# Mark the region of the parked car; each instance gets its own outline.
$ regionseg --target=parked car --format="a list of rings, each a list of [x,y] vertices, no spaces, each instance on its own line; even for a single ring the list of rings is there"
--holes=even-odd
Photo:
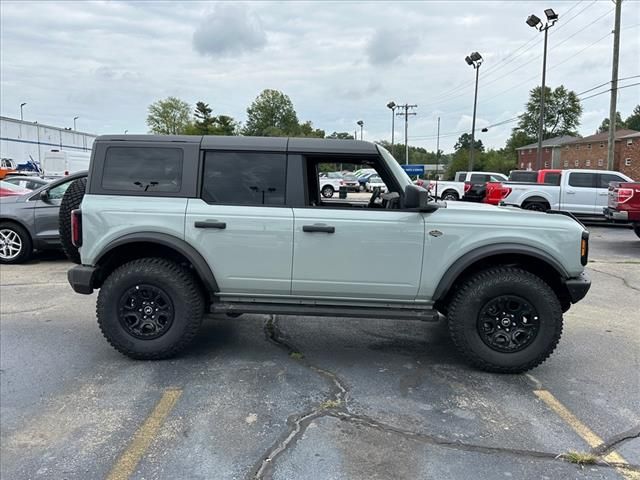
[[[604,208],[604,214],[607,219],[612,220],[627,221],[631,222],[637,236],[640,237],[640,182],[613,182],[609,184],[608,195],[608,206]]]
[[[603,217],[603,208],[607,206],[608,187],[610,182],[616,182],[633,181],[622,173],[611,171],[576,169],[562,171],[560,186],[510,182],[503,182],[503,185],[511,189],[509,193],[503,200],[506,205],[515,205],[524,209],[540,211],[555,210],[567,211],[579,216]]]
[[[319,181],[320,191],[323,197],[328,198],[332,198],[335,192],[339,191],[340,187],[344,185],[344,181],[343,181],[341,176],[329,175],[323,177],[319,177]]]
[[[360,190],[360,184],[358,178],[354,174],[348,173],[347,174],[343,174],[343,184],[347,187],[347,191],[354,192],[356,192]]]
[[[8,175],[17,171],[17,167],[16,163],[13,159],[7,158],[0,158],[0,180],[4,179]]]
[[[97,288],[97,317],[102,333],[117,351],[136,359],[161,359],[177,355],[196,337],[205,313],[249,313],[436,320],[446,314],[452,342],[469,362],[484,370],[507,373],[522,372],[541,364],[554,350],[562,333],[563,313],[585,296],[591,284],[583,269],[587,263],[588,231],[571,216],[457,202],[440,203],[430,198],[426,190],[415,185],[387,150],[370,142],[305,138],[116,135],[96,137],[85,196],[77,198],[72,184],[63,201],[71,211],[73,241],[80,249],[79,264],[69,270],[68,279],[75,292],[89,295]],[[317,180],[320,167],[348,154],[350,162],[374,167],[390,192],[382,194],[376,188],[366,205],[356,199],[333,202],[322,197]]]
[[[0,180],[0,197],[20,196],[31,191],[31,190],[25,188],[6,181],[4,180]]]
[[[430,181],[429,188],[431,194],[442,200],[461,200],[465,193],[465,182],[469,182],[472,184],[483,184],[489,181],[506,181],[507,177],[501,173],[489,172],[476,172],[457,172],[453,181]]]
[[[12,184],[23,188],[32,191],[50,183],[50,181],[36,176],[30,175],[12,175],[5,178],[4,182]]]
[[[372,172],[368,171],[369,172],[364,172],[362,173],[358,176],[359,188],[360,191],[365,191],[367,190],[366,185],[370,177],[378,175],[379,174],[375,171]]]
[[[375,188],[379,188],[381,192],[386,192],[387,188],[385,184],[381,178],[377,174],[369,177],[365,185],[366,192],[373,192]]]
[[[465,201],[483,202],[497,205],[512,190],[508,187],[501,185],[501,182],[491,182],[479,183],[465,182],[465,187],[463,199]],[[542,184],[559,185],[562,170],[545,169],[537,171],[510,171],[509,182],[514,181],[524,183],[535,183]],[[525,180],[513,180],[517,178],[522,178]]]
[[[58,224],[59,220],[59,207],[64,194],[71,183],[78,178],[86,177],[86,172],[80,172],[52,182],[35,190],[16,196],[0,198],[0,263],[21,263],[27,261],[35,250],[61,248]]]

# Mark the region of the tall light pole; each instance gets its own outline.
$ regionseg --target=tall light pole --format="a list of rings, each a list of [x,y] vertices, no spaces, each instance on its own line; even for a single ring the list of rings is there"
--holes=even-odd
[[[74,126],[74,131],[76,131],[76,122],[79,117],[80,116],[76,116],[73,118]]]
[[[546,9],[544,12],[547,18],[547,22],[543,23],[541,19],[533,14],[528,17],[526,22],[529,26],[538,30],[544,33],[544,49],[543,58],[542,81],[540,96],[540,112],[538,134],[538,142],[536,168],[539,169],[543,167],[542,156],[542,147],[544,127],[544,112],[546,69],[547,49],[548,29],[556,23],[559,17],[554,11],[553,9]]]
[[[364,124],[363,120],[359,120],[358,122],[357,120],[357,125],[360,126],[360,131],[361,135],[360,136],[360,140],[363,140],[363,128]]]
[[[475,144],[475,130],[476,116],[477,102],[478,90],[479,70],[484,58],[477,52],[473,52],[465,58],[466,63],[474,68],[476,73],[474,103],[473,111],[472,126],[470,150],[470,154],[468,168],[469,171],[473,171]]]
[[[387,105],[387,109],[388,107],[392,112],[392,117],[391,115],[392,120],[391,127],[391,153],[393,156],[394,152],[394,139],[395,125],[394,127],[395,119],[395,110],[397,106],[394,101],[390,101]]]
[[[23,107],[28,104],[25,102],[24,102],[20,104],[20,118],[22,122],[23,120]]]
[[[411,109],[417,108],[418,105],[414,104],[406,104],[402,105],[398,105],[397,108],[405,111],[396,113],[396,115],[405,117],[405,164],[408,164],[408,157],[409,159],[408,150],[408,116],[417,114],[414,112],[409,112],[410,108]]]

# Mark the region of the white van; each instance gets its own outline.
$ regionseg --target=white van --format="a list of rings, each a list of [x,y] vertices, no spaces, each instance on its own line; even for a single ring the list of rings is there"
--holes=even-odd
[[[43,177],[62,177],[83,170],[88,170],[91,152],[82,152],[68,151],[52,150],[46,153],[40,163]]]

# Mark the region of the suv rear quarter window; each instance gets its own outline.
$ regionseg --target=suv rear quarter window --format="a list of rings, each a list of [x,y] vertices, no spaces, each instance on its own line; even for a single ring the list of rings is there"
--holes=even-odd
[[[264,205],[281,206],[285,204],[286,166],[286,155],[282,153],[242,152],[226,152],[210,151],[205,154],[202,184],[202,199],[206,202],[212,204],[216,203],[238,205]]]
[[[147,147],[126,147],[114,146],[107,149],[105,157],[101,185],[104,190],[144,192],[152,193],[159,192],[179,192],[181,187],[183,155],[182,150],[177,148]]]

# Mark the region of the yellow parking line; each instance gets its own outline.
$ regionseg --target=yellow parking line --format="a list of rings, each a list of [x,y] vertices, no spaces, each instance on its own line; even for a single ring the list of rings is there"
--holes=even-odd
[[[603,444],[603,440],[571,412],[552,394],[548,390],[538,389],[533,392],[539,398],[548,406],[583,439],[584,439],[591,448],[595,448]],[[623,465],[628,465],[628,463],[621,455],[614,451],[606,455],[603,459],[607,462]],[[619,473],[628,480],[640,480],[640,473],[624,468],[615,468]]]
[[[107,477],[107,480],[127,480],[134,472],[136,467],[150,445],[168,415],[182,394],[182,390],[178,389],[167,389],[143,424],[136,432],[132,440],[126,449],[121,455]]]

